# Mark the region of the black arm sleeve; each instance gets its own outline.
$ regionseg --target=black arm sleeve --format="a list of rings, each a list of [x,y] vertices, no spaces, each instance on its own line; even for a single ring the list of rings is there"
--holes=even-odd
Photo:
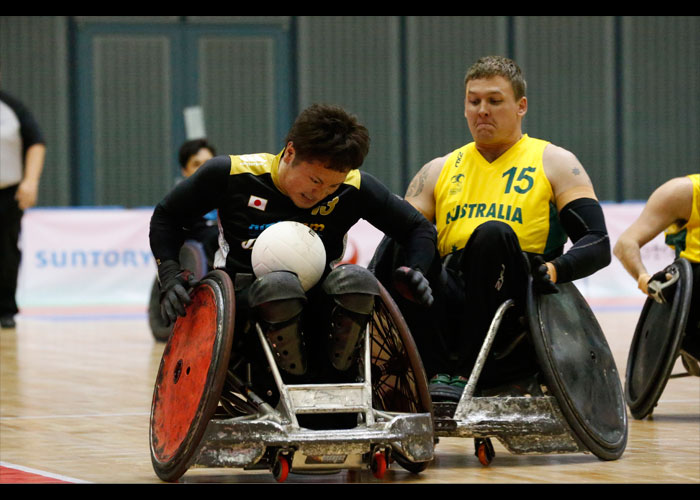
[[[557,273],[557,282],[567,282],[586,277],[607,266],[611,261],[610,243],[605,223],[604,215],[601,207],[597,200],[589,198],[580,198],[569,203],[562,208],[559,215],[560,221],[564,229],[574,244],[567,252],[552,261]]]
[[[362,180],[363,189],[369,189],[374,196],[370,197],[375,201],[366,206],[366,211],[363,217],[375,227],[399,243],[406,250],[406,265],[414,269],[418,269],[425,275],[429,269],[436,254],[437,233],[433,224],[405,200],[392,193],[382,184],[370,175],[363,173]]]
[[[150,222],[149,240],[152,252],[158,263],[168,260],[178,261],[180,248],[184,241],[184,230],[197,223],[206,213],[219,207],[220,200],[224,197],[230,176],[230,158],[226,156],[219,156],[210,160],[203,165],[190,177],[178,183],[172,191],[156,206]]]

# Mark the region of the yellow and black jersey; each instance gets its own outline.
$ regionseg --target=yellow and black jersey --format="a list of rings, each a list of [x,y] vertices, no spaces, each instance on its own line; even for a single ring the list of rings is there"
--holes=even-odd
[[[689,220],[675,223],[665,230],[665,242],[675,250],[676,258],[683,257],[694,263],[700,263],[700,174],[692,174],[687,176],[692,181],[693,189],[691,214]]]
[[[434,189],[436,204],[436,223],[438,234],[438,251],[443,256],[464,248],[475,228],[487,221],[497,220],[508,224],[515,232],[524,251],[547,255],[560,255],[567,237],[559,223],[553,192],[543,168],[542,155],[549,142],[525,136],[491,164],[479,152],[473,142],[450,153]]]
[[[177,185],[156,208],[151,221],[150,240],[154,256],[161,261],[176,260],[182,240],[182,228],[213,209],[218,209],[219,241],[218,267],[224,267],[231,273],[252,273],[250,258],[255,239],[269,226],[281,221],[297,221],[309,226],[320,236],[324,244],[329,265],[343,256],[345,239],[348,230],[361,218],[406,246],[410,265],[427,271],[435,253],[435,231],[432,225],[406,201],[393,194],[371,174],[352,169],[343,184],[332,194],[311,208],[299,208],[285,195],[278,182],[278,169],[283,154],[260,153],[236,156],[219,156],[205,163],[194,175]]]

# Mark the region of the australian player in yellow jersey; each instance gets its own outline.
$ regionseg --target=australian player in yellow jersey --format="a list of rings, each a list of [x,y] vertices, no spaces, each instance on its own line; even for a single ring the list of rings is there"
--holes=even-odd
[[[666,243],[675,250],[676,257],[681,257],[690,261],[693,272],[693,294],[682,348],[697,360],[700,360],[700,308],[696,306],[700,301],[700,174],[692,174],[687,176],[670,179],[655,190],[649,198],[640,215],[627,230],[621,234],[614,248],[614,253],[628,272],[636,281],[640,290],[645,294],[649,293],[648,284],[653,279],[666,279],[665,276],[650,275],[642,261],[641,248],[664,231]]]
[[[555,283],[575,280],[590,275],[610,263],[610,246],[603,214],[589,176],[574,154],[549,142],[530,137],[522,131],[522,122],[528,110],[525,79],[515,61],[499,56],[489,56],[479,60],[468,70],[465,80],[464,114],[474,141],[424,165],[409,185],[405,199],[437,226],[440,263],[434,267],[431,281],[435,301],[428,314],[413,314],[408,307],[404,309],[431,382],[432,396],[458,399],[497,308],[509,297],[515,300],[514,314],[506,320],[505,333],[499,333],[480,379],[480,385],[499,384],[530,375],[536,370],[534,352],[523,334],[525,299],[529,271],[534,277],[534,287],[540,293],[557,293]],[[567,237],[572,239],[573,247],[563,253]]]

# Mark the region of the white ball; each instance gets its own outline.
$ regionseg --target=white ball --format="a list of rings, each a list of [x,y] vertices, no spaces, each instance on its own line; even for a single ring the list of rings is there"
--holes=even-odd
[[[290,271],[295,273],[301,282],[303,288],[306,292],[318,282],[324,271],[326,259],[325,248],[321,239],[312,229],[303,224],[292,221],[285,221],[276,223],[264,230],[256,240],[253,246],[251,258],[252,267],[257,278],[273,271]]]

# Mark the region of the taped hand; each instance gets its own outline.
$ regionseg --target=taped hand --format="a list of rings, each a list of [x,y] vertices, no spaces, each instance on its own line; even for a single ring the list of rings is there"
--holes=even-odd
[[[394,270],[393,277],[394,285],[397,291],[406,299],[430,308],[434,300],[428,280],[420,271],[404,266]]]
[[[533,289],[540,294],[545,294],[558,293],[559,291],[557,287],[550,277],[548,268],[543,258],[539,255],[530,256],[531,273],[533,278]]]

